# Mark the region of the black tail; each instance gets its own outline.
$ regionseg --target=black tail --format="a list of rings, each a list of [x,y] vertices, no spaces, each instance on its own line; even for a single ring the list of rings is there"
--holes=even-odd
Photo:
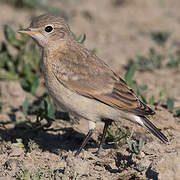
[[[154,135],[158,138],[164,143],[167,143],[168,141],[167,137],[162,133],[161,133],[159,129],[154,126],[147,118],[143,116],[142,118],[141,116],[141,120],[142,120],[145,127]]]

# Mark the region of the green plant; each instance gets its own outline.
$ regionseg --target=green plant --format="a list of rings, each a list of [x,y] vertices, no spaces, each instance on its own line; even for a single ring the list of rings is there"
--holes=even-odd
[[[175,115],[178,117],[180,117],[180,108],[175,111]]]
[[[15,140],[18,141],[16,143],[12,143],[13,146],[20,148],[24,148],[23,140],[19,138]]]
[[[140,153],[144,144],[143,140],[141,137],[139,140],[139,143],[135,142],[137,141],[131,140],[132,139],[127,140],[128,147],[131,153],[135,153],[137,155]]]
[[[18,38],[16,34],[12,28],[6,25],[4,27],[4,32],[6,40],[6,42],[3,42],[1,46],[0,55],[0,79],[4,79],[19,80],[23,89],[33,94],[35,94],[36,90],[38,86],[38,80],[40,76],[40,51],[38,47],[26,36],[22,36],[22,39]],[[13,50],[14,51],[10,51],[8,48],[10,45]]]
[[[0,103],[0,115],[2,112],[2,103]]]
[[[149,104],[152,105],[156,104],[155,103],[155,97],[153,96],[151,96],[149,100]]]
[[[41,8],[49,5],[49,4],[48,0],[7,0],[4,2],[11,4],[16,7],[21,8]]]
[[[28,115],[35,115],[36,117],[37,123],[38,123],[40,128],[47,127],[49,127],[54,119],[55,119],[55,113],[56,111],[53,105],[52,105],[48,96],[47,93],[44,93],[41,99],[41,100],[34,104],[30,105],[28,99],[29,98],[25,98],[25,100],[22,106],[22,111],[27,119],[28,119]],[[48,121],[47,122],[46,124],[42,124],[40,121],[44,119]]]
[[[14,177],[19,180],[29,180],[31,176],[29,170],[23,166],[16,172],[16,173]]]
[[[35,174],[31,175],[31,179],[33,180],[37,180],[50,179],[56,179],[57,178],[58,180],[58,176],[59,172],[52,169],[42,169],[38,170]]]
[[[119,146],[121,146],[125,144],[126,144],[127,139],[130,135],[130,130],[127,128],[120,126],[122,127],[118,128],[114,131],[110,128],[107,129],[107,136],[106,141],[111,144],[113,144],[116,149]]]
[[[159,94],[160,98],[160,103],[163,104],[164,107],[172,113],[174,113],[172,114],[176,117],[180,117],[180,107],[174,107],[174,101],[175,101],[174,99],[167,96],[167,92],[166,89],[162,89],[164,90],[161,90]]]
[[[146,85],[138,85],[136,81],[132,79],[134,78],[133,77],[136,71],[136,66],[137,68],[136,64],[132,63],[129,67],[129,68],[126,73],[125,76],[125,80],[128,85],[135,91],[136,95],[140,97],[142,101],[146,104],[148,103],[150,104],[154,104],[155,98],[154,100],[154,96],[151,96],[151,99],[150,97],[149,102],[146,98],[143,92],[148,89],[148,86]]]
[[[157,31],[155,32],[150,33],[150,36],[151,40],[152,40],[156,43],[161,46],[165,46],[165,44],[167,41],[170,35],[170,33],[168,32]]]
[[[28,117],[28,114],[29,102],[27,97],[26,97],[23,104],[22,105],[22,111],[24,114],[27,120]]]
[[[138,171],[138,172],[142,172],[146,170],[147,168],[147,167],[140,164],[136,164],[138,165],[134,166],[134,169]]]
[[[35,141],[31,140],[28,142],[28,152],[32,152],[34,150],[39,149],[39,146]]]
[[[147,71],[147,70],[151,71],[155,69],[159,69],[163,66],[162,65],[163,56],[157,52],[154,48],[150,48],[149,51],[147,58],[146,56],[137,55],[135,58],[136,59],[130,59],[128,63],[127,67],[131,66],[131,64],[135,64],[136,65],[136,69],[142,71]]]
[[[169,97],[168,96],[166,103],[167,109],[171,112],[172,112],[175,117],[180,117],[180,107],[174,107],[174,102],[175,100]]]
[[[160,91],[159,95],[162,99],[165,95],[166,97],[167,92],[166,89],[164,89]]]
[[[14,7],[19,8],[37,9],[45,10],[47,12],[60,15],[63,17],[67,17],[62,10],[57,9],[57,8],[52,6],[49,0],[3,0],[4,2],[14,6]]]
[[[174,100],[173,99],[168,97],[167,100],[167,109],[171,111],[174,109]]]
[[[144,94],[142,93],[149,88],[148,87],[147,85],[137,85],[137,84],[136,82],[135,88],[136,89],[134,89],[137,95],[137,96],[141,97],[141,99],[146,105],[148,103],[146,98]]]
[[[30,114],[36,115],[38,121],[39,120],[45,119],[51,121],[55,119],[55,109],[54,107],[48,99],[44,99],[46,100],[43,100],[43,103],[39,103],[41,104],[35,106],[30,110]]]
[[[82,44],[84,44],[84,43],[86,39],[86,34],[81,35],[77,36],[77,35],[73,33],[73,36],[75,40]],[[96,55],[97,51],[96,49],[92,49],[91,51],[94,55],[95,53]]]
[[[151,40],[152,40],[157,44],[162,47],[161,50],[162,51],[159,51],[153,48],[150,48],[147,56],[137,55],[134,59],[130,59],[127,66],[128,67],[134,64],[136,65],[136,69],[142,71],[150,70],[151,71],[155,69],[159,69],[163,67],[176,68],[179,66],[180,62],[180,53],[179,51],[172,54],[168,54],[167,48],[165,48],[165,45],[170,35],[170,33],[166,32],[154,32],[150,33],[150,35]]]
[[[170,68],[177,68],[179,66],[180,62],[180,52],[178,52],[178,53],[174,55],[170,55],[168,56],[168,60],[166,66]]]
[[[75,40],[80,42],[82,44],[85,42],[86,38],[86,34],[81,35],[77,36],[77,35],[73,33],[73,36]]]
[[[133,63],[129,66],[128,70],[125,75],[125,80],[128,86],[129,85],[131,87],[135,86],[133,85],[136,84],[136,82],[137,81],[133,80],[133,77],[135,73],[136,69],[136,65]]]

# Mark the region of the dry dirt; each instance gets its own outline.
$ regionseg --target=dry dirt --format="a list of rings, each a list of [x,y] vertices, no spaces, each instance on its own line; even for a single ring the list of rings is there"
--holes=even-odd
[[[93,152],[97,150],[97,138],[99,133],[102,132],[102,124],[99,124],[97,132],[85,150],[75,159],[73,155],[87,132],[87,122],[82,120],[79,125],[71,125],[67,122],[62,120],[58,120],[53,123],[51,127],[51,131],[42,131],[31,133],[26,137],[22,137],[24,130],[28,130],[28,126],[24,124],[20,124],[18,128],[14,124],[9,125],[5,123],[12,121],[19,122],[25,119],[19,108],[27,95],[32,102],[34,100],[32,96],[23,91],[17,82],[0,81],[0,101],[3,105],[0,121],[5,124],[0,126],[0,179],[16,179],[18,173],[27,170],[37,178],[43,175],[42,179],[100,179],[104,180],[108,179],[130,179],[176,180],[180,179],[180,121],[164,108],[159,105],[151,108],[156,109],[156,114],[151,120],[166,134],[169,140],[169,144],[163,144],[136,125],[128,123],[125,124],[131,127],[134,126],[134,131],[144,134],[150,139],[143,147],[141,157],[137,158],[133,156],[126,150],[126,146],[117,149],[107,146],[100,156],[96,156]],[[172,33],[167,43],[168,51],[172,52],[178,50],[180,45],[180,0],[153,0],[149,1],[139,0],[103,0],[99,1],[95,0],[58,1],[52,0],[51,3],[55,6],[61,9],[68,15],[71,28],[76,34],[86,33],[87,36],[86,45],[89,49],[97,48],[97,55],[104,59],[113,69],[124,77],[125,72],[124,65],[126,65],[129,58],[134,58],[137,54],[146,55],[150,47],[160,48],[154,42],[149,39],[148,34],[153,31],[166,31]],[[140,84],[148,84],[147,97],[153,95],[158,99],[159,93],[162,89],[167,89],[168,95],[175,99],[175,107],[180,106],[180,79],[180,68],[169,69],[165,68],[156,70],[141,72],[137,71],[134,78]],[[9,23],[15,30],[21,25],[27,26],[31,18],[45,12],[37,10],[16,9],[4,3],[0,2],[0,27]],[[16,147],[15,144],[17,138],[23,139],[24,147]],[[4,40],[2,28],[0,30],[0,40]],[[138,172],[138,168],[146,167],[144,171]],[[116,1],[120,2],[118,6],[112,5]],[[35,117],[31,117],[33,123]],[[29,179],[28,175],[23,179]]]

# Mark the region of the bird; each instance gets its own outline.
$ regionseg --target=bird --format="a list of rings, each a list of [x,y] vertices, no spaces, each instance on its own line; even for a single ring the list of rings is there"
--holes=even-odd
[[[42,65],[41,67],[46,87],[54,103],[56,108],[68,112],[73,115],[88,121],[88,132],[78,151],[76,151],[75,156],[78,156],[89,140],[96,129],[96,123],[102,121],[104,122],[104,127],[102,137],[97,151],[98,153],[103,149],[102,147],[105,141],[107,129],[111,123],[124,120],[128,120],[138,124],[151,132],[155,136],[164,143],[168,142],[167,137],[152,123],[150,121],[147,116],[156,114],[149,106],[144,104],[137,96],[134,92],[120,76],[112,70],[112,68],[103,60],[89,50],[74,38],[73,34],[68,24],[61,17],[49,14],[43,14],[34,18],[28,28],[18,30],[18,33],[29,35],[42,49]]]

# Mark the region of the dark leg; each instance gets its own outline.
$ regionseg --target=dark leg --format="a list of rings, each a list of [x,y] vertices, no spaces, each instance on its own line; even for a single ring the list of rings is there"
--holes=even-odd
[[[112,124],[112,120],[108,119],[107,120],[106,118],[104,127],[101,141],[98,148],[97,154],[99,154],[103,148],[102,147],[104,143],[107,130],[108,127],[110,127],[108,126]]]
[[[91,137],[94,131],[94,129],[90,129],[87,135],[86,136],[86,137],[83,142],[79,149],[75,154],[75,156],[78,156],[82,150],[84,148]]]

